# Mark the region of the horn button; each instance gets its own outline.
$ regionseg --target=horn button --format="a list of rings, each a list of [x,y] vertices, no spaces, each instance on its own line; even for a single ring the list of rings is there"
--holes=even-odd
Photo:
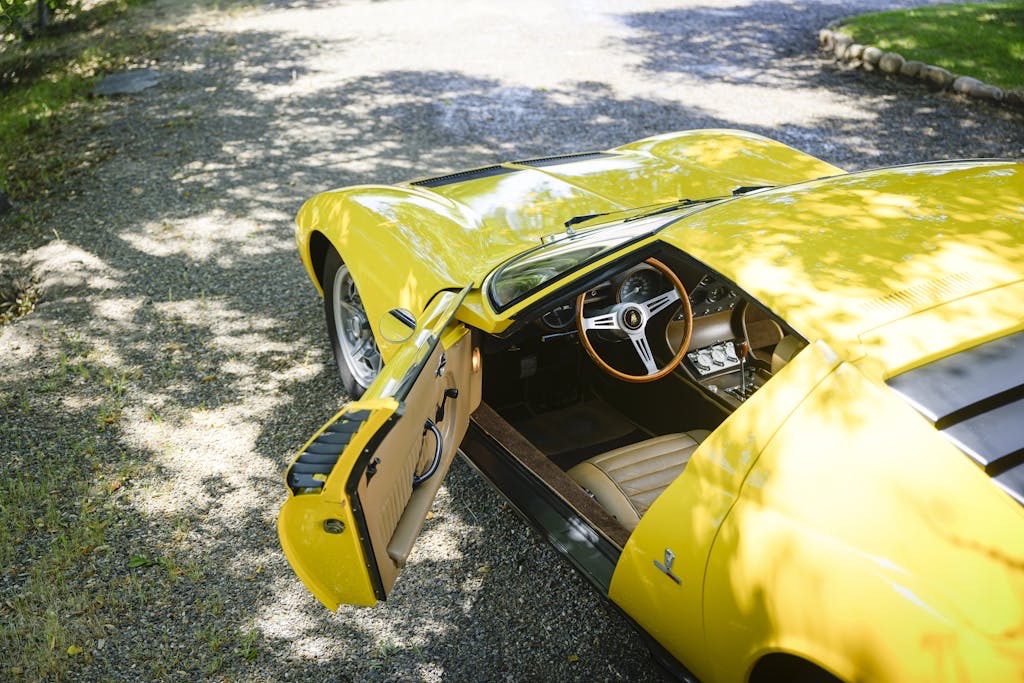
[[[646,317],[641,309],[637,306],[629,305],[621,309],[620,314],[620,323],[623,329],[632,332],[642,329],[644,326]]]

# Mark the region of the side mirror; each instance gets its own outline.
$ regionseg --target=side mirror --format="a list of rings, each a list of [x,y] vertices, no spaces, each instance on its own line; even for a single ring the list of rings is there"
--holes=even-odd
[[[399,343],[409,340],[416,328],[417,322],[414,315],[406,309],[396,308],[388,311],[381,319],[379,329],[383,339],[392,343]]]

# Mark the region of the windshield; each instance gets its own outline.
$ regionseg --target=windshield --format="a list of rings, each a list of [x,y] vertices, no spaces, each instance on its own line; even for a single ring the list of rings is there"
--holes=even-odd
[[[688,207],[680,214],[669,220],[662,214],[597,227],[575,234],[568,233],[560,239],[537,247],[510,260],[498,268],[489,281],[488,292],[490,299],[496,310],[500,311],[530,295],[545,285],[620,248],[656,233],[662,228],[680,217],[694,212],[704,205]]]

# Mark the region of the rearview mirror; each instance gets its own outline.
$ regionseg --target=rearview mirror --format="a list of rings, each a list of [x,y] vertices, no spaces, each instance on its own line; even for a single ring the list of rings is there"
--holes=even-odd
[[[400,343],[409,339],[412,335],[416,328],[417,323],[414,315],[409,310],[398,308],[389,310],[382,318],[379,327],[382,338],[387,341],[393,343]]]

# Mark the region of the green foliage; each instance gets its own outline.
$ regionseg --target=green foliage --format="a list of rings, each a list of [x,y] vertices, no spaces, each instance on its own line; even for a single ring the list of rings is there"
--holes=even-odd
[[[947,4],[868,14],[846,19],[841,30],[859,43],[874,45],[884,50],[898,52],[906,58],[941,66],[959,75],[971,76],[1005,88],[1024,88],[1024,1],[1003,2]]]
[[[33,309],[38,298],[38,291],[35,283],[28,273],[13,274],[0,272],[0,325],[28,314]]]
[[[81,11],[82,0],[0,0],[0,36],[18,35],[23,38],[29,39],[45,31],[54,17],[69,17]]]

